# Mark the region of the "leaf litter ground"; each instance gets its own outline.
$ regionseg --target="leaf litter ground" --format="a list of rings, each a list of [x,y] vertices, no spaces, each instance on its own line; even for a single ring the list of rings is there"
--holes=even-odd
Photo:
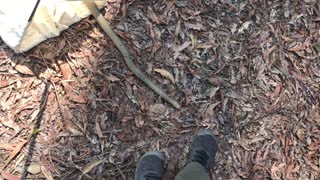
[[[202,128],[212,129],[219,140],[219,150],[215,165],[211,172],[214,179],[319,179],[320,169],[320,117],[319,113],[320,67],[319,63],[320,43],[319,39],[320,7],[316,0],[256,1],[231,1],[226,0],[204,1],[176,1],[151,2],[137,1],[109,1],[109,6],[104,11],[105,17],[110,20],[117,34],[123,39],[134,56],[139,67],[171,96],[181,103],[182,107],[179,111],[165,102],[132,74],[124,64],[121,55],[92,18],[87,18],[76,24],[56,38],[50,39],[22,55],[15,54],[1,41],[0,82],[0,139],[1,177],[9,179],[17,179],[27,173],[27,178],[68,179],[132,179],[136,163],[142,154],[150,150],[162,150],[167,155],[165,179],[171,179],[187,163],[187,154],[192,135]]]

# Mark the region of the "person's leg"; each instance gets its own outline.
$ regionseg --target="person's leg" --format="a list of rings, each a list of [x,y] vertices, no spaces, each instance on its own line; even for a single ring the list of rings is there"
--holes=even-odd
[[[175,178],[175,180],[210,180],[210,177],[208,173],[204,167],[204,166],[197,162],[192,162],[187,165],[187,166],[183,168]]]
[[[216,140],[213,134],[208,130],[202,130],[195,136],[194,136],[192,144],[190,148],[189,155],[189,161],[187,165],[181,170],[175,178],[175,180],[210,180],[210,177],[209,172],[213,164],[215,158],[216,152],[218,148]]]
[[[135,180],[162,180],[162,179],[164,172],[164,154],[159,151],[151,151],[149,152],[148,152],[141,157],[136,168],[135,175]]]

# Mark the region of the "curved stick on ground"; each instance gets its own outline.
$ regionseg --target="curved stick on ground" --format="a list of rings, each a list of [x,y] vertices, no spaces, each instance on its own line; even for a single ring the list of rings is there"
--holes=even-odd
[[[172,99],[161,89],[150,80],[134,63],[133,60],[134,59],[131,54],[118,36],[111,28],[109,24],[102,14],[100,12],[95,3],[91,0],[85,0],[82,2],[84,2],[97,21],[100,26],[103,30],[112,40],[120,51],[124,58],[124,60],[127,65],[132,72],[149,87],[162,97],[164,99],[171,104],[176,108],[179,109],[180,107],[179,103]]]

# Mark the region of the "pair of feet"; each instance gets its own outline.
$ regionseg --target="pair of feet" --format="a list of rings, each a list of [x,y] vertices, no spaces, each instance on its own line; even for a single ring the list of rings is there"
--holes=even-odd
[[[189,150],[189,162],[197,162],[204,166],[208,173],[209,172],[213,164],[218,147],[217,142],[214,136],[211,131],[207,130],[202,130],[193,137],[193,141],[191,146]],[[158,151],[152,151],[143,155],[138,163],[135,173],[135,180],[154,179],[162,179],[164,172],[164,160],[165,158],[162,152]]]

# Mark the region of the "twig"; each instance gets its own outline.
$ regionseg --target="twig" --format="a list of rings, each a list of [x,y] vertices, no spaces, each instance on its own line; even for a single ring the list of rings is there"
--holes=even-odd
[[[115,165],[118,170],[120,173],[123,179],[124,180],[126,180],[126,178],[124,174],[120,168],[119,169],[118,165]]]

